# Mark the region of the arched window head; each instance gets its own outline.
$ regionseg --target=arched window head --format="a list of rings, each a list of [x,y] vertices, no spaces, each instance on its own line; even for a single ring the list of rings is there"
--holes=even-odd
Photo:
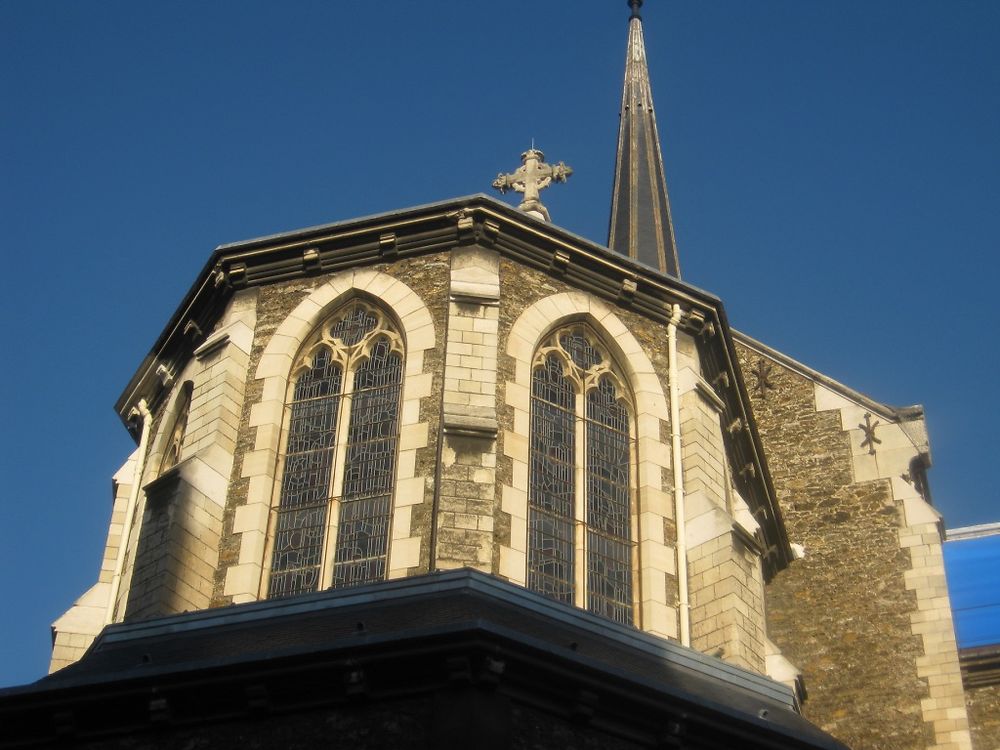
[[[582,607],[622,623],[633,623],[634,524],[632,477],[635,447],[632,435],[631,402],[627,389],[595,334],[582,324],[557,330],[542,343],[533,360],[531,384],[530,461],[528,541],[528,587],[555,599]]]
[[[158,474],[161,475],[178,464],[181,458],[190,409],[193,389],[193,384],[189,380],[182,385],[171,428],[161,461]]]
[[[399,427],[399,412],[404,350],[397,328],[379,308],[362,301],[352,301],[332,315],[307,342],[293,370],[286,417],[286,434],[280,495],[275,514],[268,597],[284,596],[332,586],[346,586],[385,579]]]

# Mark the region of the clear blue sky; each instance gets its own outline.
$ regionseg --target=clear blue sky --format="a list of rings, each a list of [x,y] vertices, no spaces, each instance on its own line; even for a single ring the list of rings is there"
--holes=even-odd
[[[499,170],[512,170],[532,137],[551,160],[564,160],[576,173],[545,196],[555,222],[595,241],[605,241],[628,11],[624,0],[299,2],[201,2],[5,0],[0,3],[0,218],[3,242],[3,429],[0,461],[0,564],[7,577],[0,619],[0,685],[30,681],[45,672],[50,624],[96,577],[111,505],[110,477],[133,448],[111,406],[216,244],[483,191]],[[1000,519],[996,488],[998,313],[994,299],[1000,221],[1000,3],[990,0],[668,0],[648,0],[644,9],[646,37],[684,278],[723,297],[733,326],[888,404],[925,404],[933,447],[932,492],[951,527]]]

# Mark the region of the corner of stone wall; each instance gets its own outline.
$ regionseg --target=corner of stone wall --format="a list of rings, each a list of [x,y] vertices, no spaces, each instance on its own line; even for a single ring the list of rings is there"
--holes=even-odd
[[[922,475],[913,468],[926,465],[926,430],[908,414],[880,406],[780,355],[739,340],[736,347],[790,540],[804,548],[805,556],[780,572],[766,587],[768,635],[803,673],[809,697],[803,707],[805,716],[852,747],[909,748],[970,747],[943,574],[937,516],[921,496]]]
[[[842,428],[849,437],[855,482],[881,480],[890,483],[890,500],[899,512],[898,542],[908,559],[902,574],[905,588],[914,594],[915,608],[909,613],[910,633],[919,639],[922,650],[915,663],[917,675],[927,687],[927,695],[919,702],[923,719],[933,730],[936,748],[972,748],[943,556],[943,527],[940,515],[921,495],[921,479],[915,476],[914,465],[924,466],[927,438],[923,418],[894,421],[848,399],[819,384],[815,385],[817,411],[829,409],[839,412]]]
[[[696,649],[761,674],[766,671],[763,589],[759,547],[754,536],[757,526],[747,511],[740,518],[752,528],[743,531],[734,514],[737,506],[746,507],[742,500],[734,504],[718,404],[697,373],[688,366],[679,372],[682,456],[686,512],[687,551],[691,613],[691,645]]]
[[[496,481],[498,420],[497,401],[498,332],[500,296],[499,256],[496,251],[465,245],[452,250],[444,372],[443,413],[443,444],[439,470],[438,508],[435,520],[436,530],[435,569],[467,567],[494,573],[500,562],[495,553]]]
[[[244,404],[246,376],[256,321],[256,290],[243,290],[234,296],[215,329],[194,349],[193,356],[177,379],[176,391],[189,381],[192,388],[179,464],[161,474],[160,468],[172,427],[171,419],[162,419],[151,445],[144,473],[147,481],[141,494],[141,507],[137,509],[139,532],[130,545],[134,552],[130,575],[124,577],[120,601],[126,602],[125,619],[136,619],[210,607],[218,563],[223,511],[233,469],[240,418]]]
[[[111,583],[117,559],[121,551],[127,502],[131,492],[138,459],[138,449],[136,449],[114,475],[112,484],[114,500],[107,538],[97,582],[52,624],[53,646],[49,670],[53,672],[78,660],[103,628],[107,620],[111,594]]]

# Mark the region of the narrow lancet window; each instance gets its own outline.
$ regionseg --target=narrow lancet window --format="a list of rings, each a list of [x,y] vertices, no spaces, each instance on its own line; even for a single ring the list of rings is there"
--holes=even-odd
[[[289,421],[287,447],[275,533],[269,596],[282,596],[317,590],[329,502],[329,487],[336,443],[336,430],[343,372],[341,365],[332,360],[332,351],[321,347],[315,354],[312,366],[301,374],[296,382]]]
[[[391,343],[387,338],[380,338],[373,344],[369,356],[355,371],[351,418],[332,585],[341,586],[381,579],[385,577],[398,430],[402,358],[392,350]]]
[[[632,622],[632,594],[630,457],[629,414],[617,396],[616,388],[609,378],[602,376],[597,386],[588,391],[586,408],[587,456],[586,476],[587,494],[588,610],[621,622]]]
[[[275,513],[268,597],[286,596],[328,586],[346,586],[385,578],[398,437],[403,354],[401,338],[381,311],[360,301],[341,309],[315,334],[293,372],[293,386],[286,419],[287,429],[280,496]]]
[[[536,354],[532,375],[528,547],[528,587],[554,599],[577,605],[621,623],[633,622],[633,574],[634,568],[632,467],[634,454],[629,402],[621,382],[594,335],[580,325],[552,335]]]
[[[530,497],[528,587],[562,602],[573,603],[574,597],[575,436],[575,388],[571,380],[564,375],[564,359],[551,353],[534,372],[532,377],[531,484]]]

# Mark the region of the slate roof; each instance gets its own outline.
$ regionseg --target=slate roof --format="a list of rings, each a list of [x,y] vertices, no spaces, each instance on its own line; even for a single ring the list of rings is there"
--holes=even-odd
[[[639,9],[642,0],[633,0],[629,26],[623,94],[622,98],[608,244],[611,249],[672,277],[680,278],[679,261],[671,215],[660,142],[657,127]]]

